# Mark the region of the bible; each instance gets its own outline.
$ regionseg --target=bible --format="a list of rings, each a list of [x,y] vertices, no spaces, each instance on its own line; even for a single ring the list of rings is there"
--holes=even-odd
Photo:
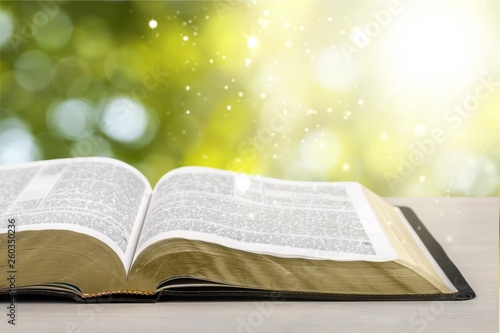
[[[0,287],[0,295],[43,295],[68,296],[80,301],[152,301],[173,299],[179,297],[228,297],[273,298],[312,300],[452,300],[471,299],[476,295],[458,270],[410,208],[393,206],[360,184],[353,182],[312,182],[281,180],[204,167],[182,167],[166,173],[152,189],[145,176],[128,164],[109,158],[87,157],[43,161],[0,167],[0,270],[1,274]]]

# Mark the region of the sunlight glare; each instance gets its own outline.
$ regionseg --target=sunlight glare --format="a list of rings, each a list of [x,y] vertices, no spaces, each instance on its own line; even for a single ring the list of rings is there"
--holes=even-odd
[[[382,55],[385,70],[399,85],[411,83],[414,88],[426,88],[437,89],[444,92],[452,86],[463,88],[462,86],[456,86],[470,81],[477,73],[477,65],[480,61],[485,39],[485,32],[480,19],[476,17],[473,11],[428,4],[427,6],[422,5],[404,13],[400,19],[389,26]]]

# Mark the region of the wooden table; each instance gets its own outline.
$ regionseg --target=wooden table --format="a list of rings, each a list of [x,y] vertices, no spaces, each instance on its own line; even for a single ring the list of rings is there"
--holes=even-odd
[[[18,303],[17,314],[17,326],[7,325],[5,302],[0,308],[0,332],[136,332],[205,332],[210,331],[233,332],[406,332],[499,332],[498,321],[498,274],[499,198],[389,198],[391,204],[411,206],[461,271],[477,294],[477,298],[471,301],[451,302],[256,302],[249,301],[225,302],[167,302],[152,304],[82,304],[69,302],[28,302]]]

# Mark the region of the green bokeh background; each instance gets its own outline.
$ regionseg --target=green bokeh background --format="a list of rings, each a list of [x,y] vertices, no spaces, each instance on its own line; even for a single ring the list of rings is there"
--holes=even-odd
[[[5,164],[34,160],[86,156],[109,156],[128,162],[146,175],[153,185],[168,170],[187,165],[201,165],[287,179],[334,181],[358,181],[383,196],[498,196],[500,192],[500,25],[500,2],[490,1],[417,2],[413,1],[83,1],[2,1],[0,6],[1,102],[0,163]]]

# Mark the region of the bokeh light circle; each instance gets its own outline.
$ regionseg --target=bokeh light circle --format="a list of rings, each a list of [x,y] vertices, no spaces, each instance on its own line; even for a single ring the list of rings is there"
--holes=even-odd
[[[107,102],[105,107],[102,119],[101,128],[106,135],[115,140],[124,143],[134,143],[140,140],[145,135],[149,120],[147,112],[142,104],[127,97],[116,97]]]
[[[95,123],[94,118],[93,106],[87,101],[79,99],[68,99],[53,106],[47,115],[48,126],[55,130],[57,134],[65,138],[73,140],[78,139],[88,134],[89,134]]]
[[[30,131],[22,121],[16,118],[8,118],[0,122],[1,131],[0,132],[0,165],[7,164],[11,164],[28,162],[40,159],[42,157],[38,146]]]
[[[0,11],[0,47],[1,49],[10,38],[12,34],[14,26],[11,16],[7,13],[3,11]]]
[[[43,90],[49,86],[51,82],[53,63],[50,57],[46,55],[46,54],[36,50],[28,51],[20,55],[17,59],[15,65],[14,77],[17,83],[24,89],[28,91],[39,91]]]
[[[65,46],[68,42],[72,34],[73,28],[73,24],[71,19],[62,8],[58,7],[57,12],[51,15],[41,11],[34,15],[40,14],[38,15],[44,14],[48,16],[45,24],[40,24],[34,37],[37,44],[41,47],[47,49],[59,49]]]

